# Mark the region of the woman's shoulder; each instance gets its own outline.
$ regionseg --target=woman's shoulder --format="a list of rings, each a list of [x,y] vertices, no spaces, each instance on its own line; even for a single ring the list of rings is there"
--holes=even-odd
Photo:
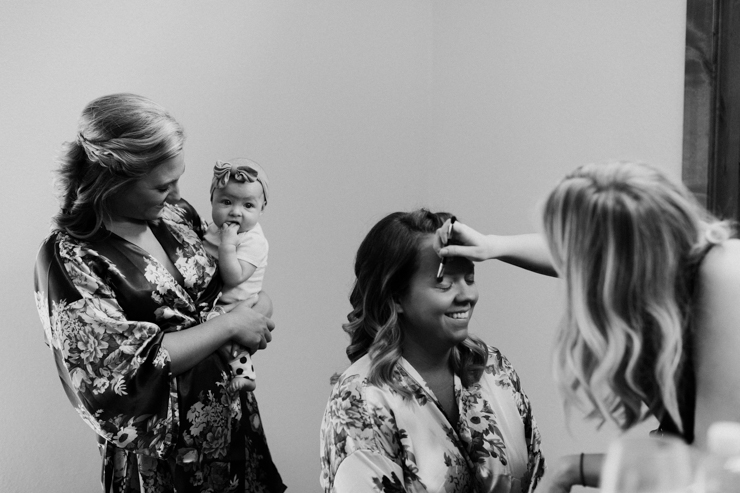
[[[341,393],[351,389],[355,389],[362,390],[367,384],[367,378],[370,366],[370,358],[367,354],[362,357],[350,365],[338,378],[334,388],[334,394]]]
[[[60,230],[54,230],[42,241],[37,254],[37,264],[47,264],[53,261],[59,253],[63,254],[72,250],[78,250],[86,246],[88,242],[73,237],[67,233]]]
[[[724,241],[711,247],[703,259],[699,268],[700,277],[703,282],[718,283],[729,283],[733,284],[740,281],[740,239],[733,238]]]
[[[56,230],[50,233],[41,243],[36,255],[36,274],[38,275],[40,271],[47,271],[50,264],[55,260],[59,241],[60,241],[60,231]]]
[[[499,370],[506,366],[511,366],[508,360],[498,348],[491,345],[485,344],[488,354],[488,358],[486,364],[486,368],[493,368]]]
[[[372,361],[369,355],[366,354],[351,365],[338,377],[336,383],[333,388],[330,400],[341,399],[345,399],[352,394],[352,399],[365,403],[372,406],[385,406],[398,395],[397,390],[387,384],[376,384],[369,381],[370,370]],[[399,369],[400,364],[394,370],[394,377],[399,379],[399,385],[407,388],[410,384],[408,380],[403,378]]]
[[[95,269],[95,259],[99,257],[97,253],[89,248],[88,242],[73,237],[65,232],[57,230],[51,233],[42,243],[37,253],[34,274],[34,288],[37,293],[53,293],[67,303],[71,303],[81,298],[77,290],[79,286],[89,286],[94,282],[91,277]]]
[[[484,377],[493,378],[497,385],[506,387],[511,386],[516,390],[520,390],[520,381],[516,371],[506,356],[497,348],[493,346],[487,345],[488,353],[488,358],[483,375]]]
[[[60,237],[63,233],[59,230],[55,230],[57,229],[51,231],[49,235],[42,240],[38,251],[43,251],[52,248],[60,241]]]
[[[83,240],[78,240],[67,233],[59,229],[53,229],[46,238],[43,239],[41,243],[42,248],[48,247],[50,245],[54,245],[61,241],[73,241],[78,242]]]
[[[107,255],[110,242],[114,235],[102,234],[91,240],[77,238],[62,230],[54,230],[43,241],[37,253],[35,270],[37,277],[58,281],[66,279],[76,284],[90,282],[90,276],[103,276],[104,272],[113,273],[121,275],[117,268]]]

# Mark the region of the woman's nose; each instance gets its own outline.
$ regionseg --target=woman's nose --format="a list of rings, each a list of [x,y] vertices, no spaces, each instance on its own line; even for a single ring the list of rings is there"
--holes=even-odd
[[[479,297],[477,286],[474,284],[469,284],[465,280],[458,282],[459,288],[458,293],[456,297],[456,301],[460,303],[476,303]]]
[[[167,201],[171,203],[175,203],[181,199],[181,197],[178,184],[174,184],[170,189],[170,190],[167,197]]]

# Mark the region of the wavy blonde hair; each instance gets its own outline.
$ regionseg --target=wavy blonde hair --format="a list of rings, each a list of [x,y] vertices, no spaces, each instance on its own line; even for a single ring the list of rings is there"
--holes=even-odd
[[[60,210],[54,219],[57,227],[78,238],[87,239],[94,237],[110,214],[110,202],[118,193],[125,193],[127,187],[147,174],[160,164],[178,155],[182,150],[185,136],[182,127],[163,107],[144,97],[133,94],[122,93],[103,96],[92,101],[84,108],[78,123],[78,133],[74,140],[64,143],[59,159],[56,183],[60,201]]]
[[[679,413],[677,387],[686,357],[684,353],[685,338],[691,327],[693,303],[692,285],[700,262],[709,244],[722,242],[731,235],[730,225],[715,218],[697,203],[685,186],[671,181],[657,169],[638,163],[613,162],[580,167],[564,178],[548,197],[544,210],[544,227],[555,268],[566,283],[567,307],[556,342],[555,373],[567,407],[572,400],[587,411],[590,418],[614,421],[622,430],[628,428],[651,413],[660,419],[666,412],[683,431],[683,424]],[[644,414],[642,404],[648,405]]]
[[[371,359],[368,381],[375,385],[387,384],[403,395],[410,397],[395,381],[394,371],[402,356],[403,330],[397,313],[395,300],[399,299],[408,291],[410,279],[420,265],[420,246],[423,240],[433,234],[451,215],[447,213],[433,213],[425,209],[410,212],[395,212],[382,219],[372,228],[361,244],[356,255],[355,270],[356,279],[350,297],[352,309],[342,327],[350,336],[351,340],[346,352],[352,363],[369,352]],[[466,386],[476,382],[480,379],[488,357],[487,346],[473,335],[469,337],[453,349],[451,365]]]

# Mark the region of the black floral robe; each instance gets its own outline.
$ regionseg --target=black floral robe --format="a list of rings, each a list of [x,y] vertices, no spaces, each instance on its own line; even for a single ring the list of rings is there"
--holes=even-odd
[[[221,288],[214,260],[205,253],[200,240],[201,222],[190,205],[183,201],[176,206],[167,206],[159,220],[149,225],[180,274],[178,279],[145,251],[114,234],[105,232],[94,241],[82,241],[56,230],[43,243],[38,254],[35,276],[36,302],[48,344],[53,353],[65,392],[81,417],[98,435],[103,464],[102,485],[106,492],[282,492],[285,488],[270,456],[253,393],[230,393],[226,388],[231,377],[229,365],[216,353],[176,378],[171,376],[169,355],[161,344],[164,333],[186,329],[201,322]]]

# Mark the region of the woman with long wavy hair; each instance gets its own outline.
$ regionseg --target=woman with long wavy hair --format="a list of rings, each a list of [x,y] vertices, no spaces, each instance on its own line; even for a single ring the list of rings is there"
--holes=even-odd
[[[539,235],[485,236],[458,222],[452,229],[460,244],[440,249],[440,255],[479,260],[497,258],[531,270],[561,276],[565,283],[566,309],[555,344],[555,375],[567,406],[581,407],[591,419],[613,422],[624,431],[652,415],[660,421],[658,433],[676,435],[688,443],[703,444],[709,424],[719,420],[740,420],[740,367],[737,356],[740,345],[740,241],[733,239],[731,225],[710,215],[682,184],[673,182],[657,169],[641,163],[615,162],[582,166],[565,177],[548,196],[543,212],[544,238]],[[555,491],[568,491],[573,484],[598,485],[601,455],[565,457],[556,464],[546,483]],[[440,228],[437,242],[444,240],[445,230]]]
[[[472,261],[456,257],[447,262],[442,275],[437,277],[440,259],[433,247],[436,230],[452,216],[423,209],[408,213],[398,212],[386,216],[373,227],[358,249],[355,266],[356,280],[350,298],[352,309],[343,328],[351,336],[347,354],[352,364],[339,378],[329,399],[321,429],[322,485],[327,492],[510,492],[526,492],[545,470],[539,447],[540,439],[528,400],[511,365],[500,352],[468,333],[468,324],[478,297]]]
[[[218,350],[228,344],[263,350],[270,340],[272,303],[264,295],[253,308],[244,303],[230,305],[228,314],[207,320],[221,287],[215,260],[207,255],[202,244],[203,227],[193,207],[180,197],[178,182],[185,170],[183,128],[163,107],[142,96],[124,93],[98,97],[83,109],[75,138],[64,144],[57,173],[61,202],[52,232],[41,244],[35,270],[35,299],[62,385],[75,410],[97,435],[102,461],[101,481],[105,493],[140,491],[145,493],[225,491],[282,492],[285,488],[269,453],[255,397],[251,392],[242,394],[226,389],[230,373],[228,361]]]

